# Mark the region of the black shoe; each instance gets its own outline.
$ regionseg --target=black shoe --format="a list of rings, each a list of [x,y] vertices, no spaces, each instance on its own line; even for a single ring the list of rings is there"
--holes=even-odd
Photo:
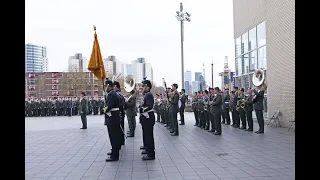
[[[147,148],[143,146],[140,146],[141,151],[142,150]]]
[[[88,129],[83,127],[81,128],[79,129]]]
[[[170,130],[170,133],[174,133],[174,131],[172,130]]]
[[[120,159],[118,158],[110,157],[106,159],[106,162],[118,161]]]
[[[110,152],[106,154],[110,156],[112,153]]]
[[[214,135],[221,135],[221,133],[215,132]]]
[[[134,135],[127,135],[127,137],[134,137]]]
[[[180,123],[179,125],[186,125],[184,123]]]
[[[155,158],[155,156],[146,155],[142,157],[142,160],[154,160]]]
[[[194,126],[198,126],[198,124],[194,124]]]
[[[144,149],[141,153],[143,156],[143,154],[147,154],[149,153],[145,150]]]
[[[164,127],[167,127],[167,125],[164,125]]]
[[[214,130],[212,129],[210,130],[207,131],[209,132],[214,132]]]
[[[226,125],[230,125],[230,123],[226,123]]]
[[[247,128],[243,126],[239,128],[243,130]]]
[[[176,133],[172,133],[171,136],[178,136],[180,135]]]
[[[263,134],[265,132],[263,131],[256,131],[255,133],[259,134]]]
[[[225,124],[225,122],[221,122],[221,124]]]
[[[247,129],[244,131],[253,131],[253,129]]]

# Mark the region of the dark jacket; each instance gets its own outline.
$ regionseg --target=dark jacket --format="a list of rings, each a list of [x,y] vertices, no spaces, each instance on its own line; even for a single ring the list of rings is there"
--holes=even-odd
[[[80,113],[84,113],[85,114],[89,113],[88,105],[88,101],[87,97],[84,96],[81,101],[80,106]]]
[[[179,93],[176,91],[175,91],[171,98],[170,103],[169,112],[176,113],[180,112],[179,111],[178,103],[179,99]]]
[[[136,116],[137,115],[136,110],[136,98],[132,96],[131,97],[129,100],[130,101],[125,102],[126,104],[126,115],[132,117],[132,116]]]
[[[254,110],[261,110],[265,109],[263,107],[264,91],[263,90],[259,90],[261,91],[259,92],[254,89],[253,92],[256,96],[253,100],[253,106]]]

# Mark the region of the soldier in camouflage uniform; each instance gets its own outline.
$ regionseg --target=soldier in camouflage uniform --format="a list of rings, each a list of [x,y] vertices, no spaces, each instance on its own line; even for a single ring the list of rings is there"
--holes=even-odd
[[[161,115],[160,104],[161,100],[160,99],[160,95],[158,94],[156,94],[156,99],[154,105],[154,109],[157,115],[157,120],[155,121],[160,122],[160,113]]]
[[[132,90],[128,99],[125,103],[125,112],[127,116],[128,123],[129,129],[128,136],[126,137],[134,137],[135,133],[136,124],[136,120],[135,117],[137,116],[136,109],[136,99],[135,92],[136,91]]]
[[[167,100],[163,94],[160,94],[161,102],[160,106],[161,116],[161,123],[166,124],[167,124],[166,113],[166,108]]]
[[[196,91],[192,99],[192,107],[194,114],[195,118],[195,122],[194,126],[198,126],[199,124],[198,109],[198,94]]]

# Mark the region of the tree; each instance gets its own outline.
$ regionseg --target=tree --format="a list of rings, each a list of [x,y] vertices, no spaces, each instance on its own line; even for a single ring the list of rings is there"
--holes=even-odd
[[[89,73],[85,72],[65,72],[67,73],[63,73],[62,83],[60,84],[63,84],[66,97],[67,96],[72,95],[77,97],[79,93],[80,92],[85,90],[86,91],[87,91],[89,87],[88,86],[90,83]]]

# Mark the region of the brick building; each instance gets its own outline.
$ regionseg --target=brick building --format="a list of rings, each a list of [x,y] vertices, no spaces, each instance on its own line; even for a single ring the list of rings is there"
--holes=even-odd
[[[28,97],[32,96],[40,98],[55,97],[79,97],[83,90],[89,96],[103,96],[102,87],[102,82],[95,77],[91,72],[29,72],[25,74],[25,96]]]

